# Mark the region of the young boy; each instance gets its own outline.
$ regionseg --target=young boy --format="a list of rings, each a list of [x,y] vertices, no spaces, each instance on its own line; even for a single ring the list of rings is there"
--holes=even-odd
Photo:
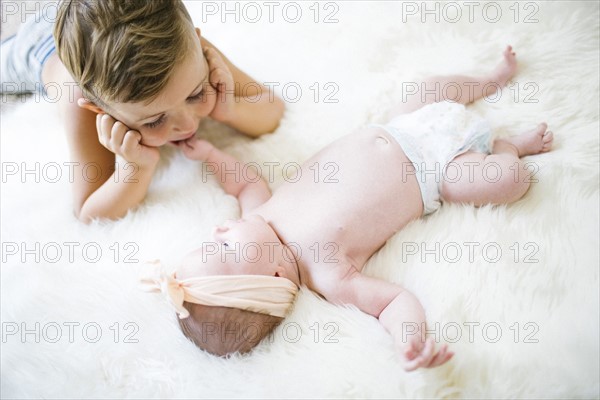
[[[298,287],[304,285],[333,303],[350,304],[377,318],[394,339],[395,346],[406,370],[441,365],[453,357],[445,345],[436,353],[432,337],[424,341],[425,312],[416,297],[400,285],[361,275],[364,264],[393,235],[411,221],[439,208],[440,200],[478,205],[511,203],[521,198],[529,188],[529,174],[519,157],[550,151],[553,136],[543,123],[533,130],[505,139],[496,139],[490,149],[491,130],[483,121],[468,114],[463,104],[474,100],[465,97],[457,99],[462,104],[444,101],[431,104],[409,114],[402,112],[419,107],[419,103],[407,104],[393,112],[391,121],[385,125],[373,125],[336,140],[304,163],[298,179],[284,183],[272,197],[265,183],[254,176],[246,176],[247,182],[233,182],[230,175],[237,161],[206,142],[192,138],[179,145],[188,158],[211,164],[226,192],[238,197],[243,216],[240,220],[227,222],[214,230],[214,241],[189,254],[173,276],[165,275],[147,281],[151,290],[161,289],[178,311],[183,332],[200,347],[218,355],[248,351],[273,329],[285,316],[292,304]],[[504,60],[493,73],[481,80],[462,77],[449,77],[436,82],[474,83],[498,82],[502,87],[515,71],[515,55],[510,47],[504,52]],[[309,167],[327,164],[336,166],[331,180],[315,179]]]
[[[63,0],[58,7],[44,7],[45,14],[29,20],[16,35],[3,41],[0,64],[2,92],[27,92],[60,87],[59,110],[64,122],[72,161],[76,166],[74,186],[74,210],[79,220],[87,222],[95,218],[120,218],[143,200],[159,160],[159,147],[188,139],[194,135],[202,119],[208,117],[224,123],[250,136],[258,136],[276,129],[284,109],[284,103],[266,88],[236,67],[194,27],[191,19],[181,0]],[[87,179],[82,170],[90,164],[100,168],[101,176]],[[116,155],[123,159],[115,164]]]

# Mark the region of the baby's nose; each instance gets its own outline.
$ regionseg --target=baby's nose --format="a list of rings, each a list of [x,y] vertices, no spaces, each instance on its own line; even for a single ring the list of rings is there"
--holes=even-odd
[[[226,232],[229,228],[226,226],[220,226],[218,225],[213,228],[213,235],[215,235]]]

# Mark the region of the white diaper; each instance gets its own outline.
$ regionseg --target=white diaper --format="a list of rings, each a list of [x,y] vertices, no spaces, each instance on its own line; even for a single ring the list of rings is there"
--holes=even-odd
[[[447,166],[455,157],[470,150],[489,154],[491,143],[491,130],[489,124],[484,120],[471,113],[467,112],[464,105],[447,101],[431,104],[409,114],[400,115],[392,119],[388,124],[375,126],[383,128],[393,136],[401,146],[406,155],[412,162],[421,191],[424,207],[424,215],[434,212],[441,206],[440,195],[441,184],[446,177]],[[463,173],[455,168],[448,168],[448,181],[456,180],[457,173]]]

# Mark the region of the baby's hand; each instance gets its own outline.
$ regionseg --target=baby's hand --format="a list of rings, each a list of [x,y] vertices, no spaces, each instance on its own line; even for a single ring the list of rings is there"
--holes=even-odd
[[[203,161],[207,161],[210,154],[214,147],[211,143],[205,140],[200,139],[193,137],[184,141],[175,143],[179,147],[187,158],[192,160]]]
[[[403,344],[399,350],[401,360],[405,370],[409,372],[421,367],[426,368],[431,368],[439,366],[447,362],[453,357],[454,353],[447,350],[447,344],[442,345],[441,349],[436,354],[434,340],[433,338],[429,337],[423,345],[418,335],[416,335],[411,337],[407,342]]]
[[[209,70],[209,82],[211,86],[215,88],[217,97],[214,109],[210,114],[210,117],[221,122],[226,122],[231,119],[235,103],[234,82],[233,75],[219,53],[214,48],[208,47],[204,49],[204,54],[208,62]]]
[[[146,146],[141,144],[142,136],[138,131],[129,129],[126,125],[107,114],[97,114],[96,119],[96,124],[99,141],[102,145],[115,154],[120,156],[127,161],[136,164],[141,168],[154,168],[159,161],[160,155],[158,148]]]

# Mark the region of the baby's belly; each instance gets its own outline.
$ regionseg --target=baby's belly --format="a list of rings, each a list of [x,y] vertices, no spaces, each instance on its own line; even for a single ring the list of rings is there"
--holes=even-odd
[[[280,232],[294,241],[295,236],[326,251],[335,252],[341,257],[348,257],[361,265],[395,233],[411,220],[420,216],[423,210],[420,190],[409,161],[402,149],[388,133],[379,128],[369,128],[359,132],[343,137],[325,148],[302,165],[302,177],[295,183],[289,182],[280,187],[266,206],[284,223],[280,224],[284,232]],[[323,172],[318,175],[314,174],[316,170]]]

